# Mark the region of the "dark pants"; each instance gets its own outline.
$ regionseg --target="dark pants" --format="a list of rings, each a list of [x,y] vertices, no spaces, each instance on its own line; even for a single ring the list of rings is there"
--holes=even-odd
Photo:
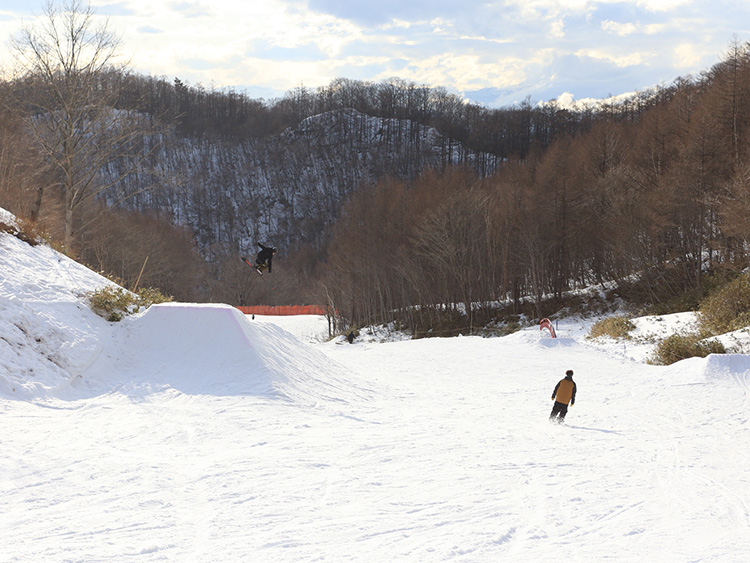
[[[557,422],[562,422],[567,414],[568,406],[567,404],[555,401],[553,408],[550,415],[550,420],[557,418]]]

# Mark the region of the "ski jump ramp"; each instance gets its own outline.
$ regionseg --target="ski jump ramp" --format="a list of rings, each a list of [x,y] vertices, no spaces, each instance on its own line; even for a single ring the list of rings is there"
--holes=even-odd
[[[315,402],[322,400],[346,401],[354,395],[362,398],[369,393],[344,378],[347,369],[334,363],[326,356],[275,325],[251,320],[233,306],[218,304],[165,303],[152,306],[140,316],[123,321],[122,331],[108,344],[104,344],[98,357],[81,377],[92,385],[112,385],[122,390],[135,387],[145,391],[156,391],[169,387],[186,394],[251,395],[294,401]]]

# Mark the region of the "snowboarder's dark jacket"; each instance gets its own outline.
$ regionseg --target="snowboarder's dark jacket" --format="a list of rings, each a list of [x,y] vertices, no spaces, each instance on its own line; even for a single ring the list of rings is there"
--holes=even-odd
[[[576,388],[576,384],[573,380],[571,375],[567,375],[564,379],[560,380],[553,391],[552,398],[556,400],[556,402],[562,403],[566,405],[573,405],[575,402]]]
[[[258,253],[256,259],[256,263],[259,265],[267,265],[269,274],[272,270],[272,259],[276,252],[276,248],[271,247],[267,247],[261,244],[262,243],[257,243],[262,250]]]

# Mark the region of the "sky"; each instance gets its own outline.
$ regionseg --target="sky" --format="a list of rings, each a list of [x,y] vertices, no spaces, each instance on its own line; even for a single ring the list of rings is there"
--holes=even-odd
[[[733,41],[750,42],[750,3],[745,0],[458,0],[383,0],[379,2],[348,0],[92,0],[91,6],[122,39],[122,53],[136,72],[218,89],[236,89],[256,98],[275,99],[297,87],[319,88],[338,78],[379,82],[395,77],[430,87],[443,87],[470,100],[493,107],[504,107],[529,99],[533,103],[555,99],[564,102],[624,94],[668,84],[678,78],[701,73],[719,61]],[[44,0],[0,0],[0,66],[12,68],[9,39],[43,13]]]

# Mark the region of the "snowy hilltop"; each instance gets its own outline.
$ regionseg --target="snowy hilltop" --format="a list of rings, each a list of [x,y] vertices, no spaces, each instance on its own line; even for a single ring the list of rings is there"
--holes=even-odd
[[[713,355],[659,368],[644,362],[652,345],[646,337],[694,322],[690,314],[635,320],[640,337],[627,341],[587,339],[589,320],[559,320],[556,339],[535,327],[497,338],[464,337],[382,342],[363,334],[351,343],[316,338],[320,318],[248,318],[229,305],[168,303],[111,324],[92,312],[86,297],[109,281],[44,245],[32,246],[8,233],[0,233],[0,407],[3,435],[0,560],[17,562],[110,561],[437,562],[534,562],[555,558],[576,561],[740,562],[750,560],[750,408],[750,357],[742,354]],[[567,369],[573,370],[578,393],[563,425],[549,424],[550,394]]]

